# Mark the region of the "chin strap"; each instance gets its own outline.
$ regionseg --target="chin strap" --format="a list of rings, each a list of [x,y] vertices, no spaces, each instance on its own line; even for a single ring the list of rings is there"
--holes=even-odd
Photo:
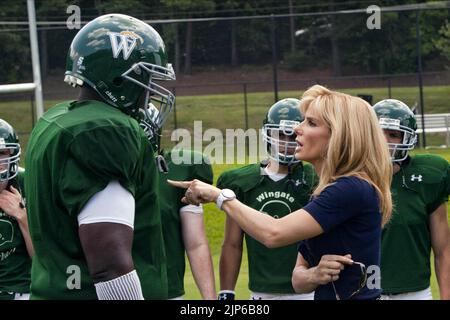
[[[159,170],[159,172],[166,174],[169,172],[169,169],[166,161],[163,155],[164,150],[159,150],[159,144],[158,146],[158,154],[155,158],[156,163]]]
[[[393,164],[397,164],[399,165],[402,179],[402,187],[407,189],[412,190],[408,185],[405,178],[405,173],[404,168],[410,161],[410,159],[409,154],[406,159],[400,162],[396,162]]]
[[[404,167],[409,163],[409,156],[403,161],[397,163],[399,164],[402,177],[402,187],[403,187],[409,190],[412,190],[408,185],[406,182],[405,175]]]

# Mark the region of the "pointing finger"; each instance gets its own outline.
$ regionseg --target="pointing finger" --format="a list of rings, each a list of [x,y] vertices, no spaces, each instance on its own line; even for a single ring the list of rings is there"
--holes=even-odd
[[[191,185],[192,181],[175,181],[167,179],[167,182],[173,186],[177,187],[178,188],[182,188],[187,189]]]

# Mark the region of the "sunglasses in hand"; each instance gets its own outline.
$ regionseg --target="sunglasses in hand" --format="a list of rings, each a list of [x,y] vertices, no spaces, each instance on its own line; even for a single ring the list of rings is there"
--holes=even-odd
[[[334,281],[331,282],[333,287],[334,292],[336,297],[336,300],[347,300],[351,299],[358,294],[361,290],[366,284],[367,280],[367,270],[366,266],[362,263],[354,261],[353,264],[359,267],[360,275],[359,281],[356,290],[352,292],[350,296],[343,299],[342,298],[338,293],[335,286]]]

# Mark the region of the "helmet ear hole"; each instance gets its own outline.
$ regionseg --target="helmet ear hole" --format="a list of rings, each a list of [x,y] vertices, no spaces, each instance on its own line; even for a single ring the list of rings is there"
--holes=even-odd
[[[121,86],[123,83],[123,78],[121,77],[115,77],[113,80],[113,84],[116,86]]]

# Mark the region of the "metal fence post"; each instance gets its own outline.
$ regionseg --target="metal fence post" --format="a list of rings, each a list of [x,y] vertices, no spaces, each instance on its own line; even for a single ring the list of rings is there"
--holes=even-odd
[[[34,128],[36,121],[35,110],[34,103],[35,99],[34,101],[34,96],[30,95],[31,106],[32,120],[32,129]]]
[[[271,35],[272,55],[273,79],[274,87],[274,103],[278,101],[278,82],[277,67],[278,69],[277,62],[277,56],[276,35],[276,21],[273,14],[271,16]]]
[[[247,84],[245,83],[243,84],[244,100],[244,108],[245,126],[245,130],[247,133],[248,127],[248,111],[247,92]],[[246,153],[247,159],[249,156],[249,138],[247,137],[245,139],[245,143]]]
[[[174,129],[175,131],[178,127],[177,123],[176,106],[176,99],[173,107],[174,121]],[[176,87],[172,88],[172,92],[176,97],[176,88],[174,88]]]
[[[446,129],[446,141],[445,143],[447,148],[450,147],[450,115],[446,115],[445,119]]]
[[[247,93],[247,84],[245,83],[243,84],[244,100],[244,106],[245,124],[245,130],[248,130],[248,110]]]
[[[392,81],[390,76],[388,79],[388,96],[390,100],[392,97],[392,91],[391,93],[392,85]]]
[[[425,110],[423,92],[422,66],[421,43],[421,36],[419,22],[420,15],[420,11],[416,9],[416,40],[417,62],[417,70],[419,90],[420,100],[420,107],[422,122],[422,130],[423,128],[422,136],[422,144],[423,148],[426,148],[426,142],[425,119],[424,121]]]

